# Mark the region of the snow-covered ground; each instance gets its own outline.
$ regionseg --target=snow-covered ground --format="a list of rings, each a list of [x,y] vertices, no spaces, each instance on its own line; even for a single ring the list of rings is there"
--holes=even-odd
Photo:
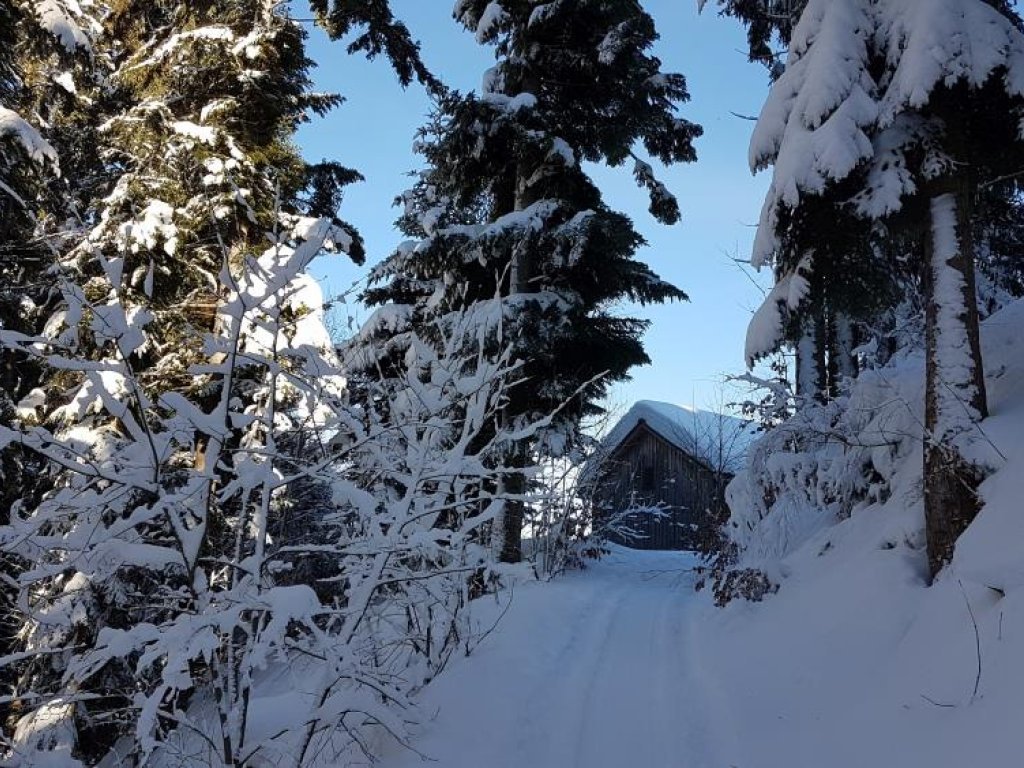
[[[1017,301],[988,319],[982,329],[992,415],[982,425],[983,440],[997,458],[981,490],[984,508],[959,542],[953,562],[929,585],[923,535],[920,431],[922,361],[911,353],[882,369],[862,374],[835,429],[848,430],[851,441],[772,457],[758,472],[776,471],[783,491],[770,510],[745,509],[737,518],[751,529],[745,563],[764,568],[781,587],[759,604],[735,600],[723,609],[714,608],[708,592],[693,592],[692,555],[615,549],[609,558],[551,582],[519,584],[506,615],[469,658],[459,658],[426,690],[423,701],[428,717],[412,743],[417,753],[394,748],[383,760],[384,768],[414,768],[427,756],[440,768],[1011,768],[1024,765],[1024,519],[1021,507],[1024,447],[1024,301]],[[870,465],[886,493],[861,489],[856,504],[831,502],[851,471],[859,477]],[[738,486],[733,502],[755,499],[758,486]],[[483,619],[496,617],[503,606],[484,602]]]
[[[949,589],[926,589],[916,556],[875,545],[878,521],[865,518],[862,524],[835,531],[848,551],[874,549],[875,559],[843,558],[827,567],[804,564],[804,575],[761,604],[735,602],[723,610],[712,607],[708,594],[692,592],[691,555],[617,549],[604,561],[554,582],[520,585],[505,618],[470,657],[457,659],[424,695],[424,710],[433,714],[412,744],[419,754],[394,748],[382,759],[383,768],[412,768],[429,764],[445,768],[1011,768],[1024,762],[1024,666],[1018,662],[1024,642],[1024,623],[991,611],[995,599],[967,589],[983,635],[983,672],[979,695],[971,699],[977,667],[972,626],[964,597],[953,607]]]
[[[414,746],[440,768],[632,768],[682,766],[716,768],[730,765],[721,749],[732,739],[730,721],[693,648],[690,637],[699,623],[694,617],[704,611],[703,599],[693,594],[692,556],[682,553],[638,552],[615,547],[611,556],[585,570],[546,584],[535,583],[518,586],[506,617],[469,658],[461,659],[427,691],[423,705],[437,716],[425,725]],[[388,768],[410,768],[424,765],[419,754],[395,752],[382,762]]]

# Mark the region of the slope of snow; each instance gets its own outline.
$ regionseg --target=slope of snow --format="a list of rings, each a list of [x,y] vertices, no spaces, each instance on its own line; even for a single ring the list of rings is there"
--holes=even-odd
[[[425,724],[410,751],[393,746],[380,763],[385,768],[416,768],[426,758],[439,768],[719,768],[889,768],[946,768],[1014,766],[1024,752],[1024,734],[1018,725],[1024,715],[1024,599],[999,599],[986,588],[953,578],[927,589],[924,557],[906,546],[887,547],[880,533],[893,527],[885,510],[877,509],[847,521],[790,559],[791,575],[779,593],[760,604],[735,602],[722,611],[711,606],[705,593],[692,593],[691,555],[616,549],[605,562],[551,584],[528,584],[517,589],[508,614],[470,658],[460,659],[427,690],[423,705],[434,718]],[[973,697],[977,657],[968,601],[980,626],[983,664],[979,692]],[[816,555],[826,539],[833,544],[828,555]]]
[[[985,508],[959,542],[953,562],[930,587],[924,545],[921,482],[922,359],[916,353],[860,377],[833,428],[847,443],[814,444],[794,453],[774,452],[755,470],[779,491],[774,505],[757,510],[748,472],[742,473],[729,492],[743,531],[745,565],[760,567],[781,583],[779,592],[760,604],[734,603],[710,617],[700,632],[708,649],[707,668],[730,701],[737,724],[744,734],[736,765],[796,768],[883,766],[1019,766],[1024,746],[1024,580],[1024,524],[1019,505],[1024,467],[1024,349],[1019,330],[1024,324],[1024,302],[1015,303],[986,320],[982,331],[992,415],[974,437],[986,461],[999,455],[999,466],[981,488]],[[831,478],[855,470],[871,475],[886,491],[873,494],[867,489],[843,511],[820,500],[837,487]],[[811,489],[804,497],[793,489],[802,484]]]

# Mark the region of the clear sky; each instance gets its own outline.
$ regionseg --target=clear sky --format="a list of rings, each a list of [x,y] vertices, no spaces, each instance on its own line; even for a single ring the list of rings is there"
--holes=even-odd
[[[742,372],[744,335],[750,314],[760,302],[763,292],[732,260],[747,257],[768,179],[764,174],[753,178],[745,160],[752,124],[731,114],[756,115],[768,89],[764,69],[746,62],[744,29],[734,20],[718,18],[710,1],[704,14],[698,15],[695,0],[645,0],[662,36],[656,50],[666,70],[686,75],[692,100],[682,108],[682,115],[705,126],[705,136],[697,143],[699,162],[663,170],[661,177],[680,200],[684,221],[672,227],[660,225],[647,213],[647,196],[636,188],[628,168],[590,168],[611,206],[630,215],[650,245],[637,256],[690,295],[690,302],[650,308],[624,306],[623,311],[653,321],[644,341],[653,364],[635,369],[633,379],[617,387],[608,405],[618,408],[644,398],[714,409],[723,401],[721,382],[725,374]],[[317,88],[341,93],[348,101],[331,115],[305,126],[298,139],[308,160],[333,159],[358,169],[368,180],[349,190],[340,214],[362,232],[367,244],[369,266],[383,259],[403,238],[392,226],[397,213],[392,200],[409,185],[405,174],[421,165],[411,148],[414,135],[429,110],[429,99],[417,85],[403,91],[384,61],[370,62],[346,55],[343,44],[331,44],[318,32],[311,34],[310,54],[320,65],[315,74]],[[481,46],[450,17],[454,0],[392,0],[393,8],[421,42],[426,64],[448,84],[464,91],[478,89],[484,70],[493,64],[491,49]],[[344,292],[366,274],[341,256],[318,262],[316,270],[329,294]],[[356,323],[368,313],[354,304],[340,311]]]

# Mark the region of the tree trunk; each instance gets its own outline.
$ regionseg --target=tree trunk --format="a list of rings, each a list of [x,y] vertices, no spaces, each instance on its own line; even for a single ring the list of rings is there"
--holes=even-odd
[[[506,563],[519,563],[522,559],[522,528],[525,515],[525,502],[520,499],[506,499],[500,528],[499,560]],[[523,211],[538,200],[537,192],[531,187],[531,180],[535,179],[536,166],[518,163],[511,184],[503,184],[502,199],[512,189],[512,207],[514,211]],[[533,266],[529,249],[516,247],[511,256],[508,295],[513,296],[530,293],[533,276]],[[516,496],[523,496],[528,488],[524,473],[510,473],[504,480],[504,492]],[[529,464],[530,446],[521,442],[513,450],[508,460],[511,468],[524,468]],[[529,93],[540,96],[540,79],[528,72],[514,95]],[[502,415],[503,426],[509,426],[518,413],[506,408]]]
[[[511,496],[522,496],[525,490],[525,477],[520,473],[511,471],[504,474],[500,481],[499,494],[504,498],[503,513],[494,521],[491,547],[493,556],[503,563],[518,563],[522,560],[521,543],[521,533],[524,514],[524,503],[519,499],[507,498]],[[510,173],[495,184],[494,205],[490,215],[493,221],[518,209],[520,200],[518,173]],[[502,295],[513,296],[520,293],[524,277],[523,265],[516,254],[508,266],[508,284],[500,286]],[[517,413],[515,405],[516,392],[511,392],[513,401],[502,409],[499,420],[502,429],[512,429]],[[524,466],[525,446],[515,445],[504,459],[506,467],[511,470]]]
[[[857,345],[856,327],[852,320],[845,314],[841,312],[836,312],[830,323],[828,368],[829,372],[829,392],[831,397],[835,398],[841,393],[843,381],[855,379],[859,372],[858,364],[854,351]]]
[[[931,201],[931,230],[927,239],[925,284],[926,300],[926,396],[923,486],[928,559],[933,578],[950,559],[956,541],[977,514],[979,506],[976,490],[982,476],[981,470],[963,457],[960,443],[988,413],[981,355],[970,221],[970,187],[963,179],[958,179],[951,189],[935,195]]]
[[[801,335],[796,346],[796,395],[807,402],[815,401],[823,402],[825,398],[826,379],[825,334],[824,312],[821,306],[815,299],[814,305],[809,316],[803,318],[801,322]]]

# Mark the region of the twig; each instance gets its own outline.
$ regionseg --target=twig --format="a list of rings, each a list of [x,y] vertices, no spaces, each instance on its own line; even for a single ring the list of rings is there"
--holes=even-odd
[[[946,708],[956,708],[956,704],[939,702],[922,693],[920,697],[929,703],[937,707]]]
[[[471,650],[467,639],[466,650],[465,655],[468,657],[476,648],[480,646],[483,642],[497,627],[510,609],[514,596],[514,582],[509,585],[509,599],[504,609],[489,629],[481,635]]]
[[[961,580],[958,577],[957,582],[965,601],[972,623],[975,639],[976,649],[977,671],[971,698],[971,702],[975,701],[979,689],[982,672],[982,663],[980,634],[976,618],[964,587]]]

